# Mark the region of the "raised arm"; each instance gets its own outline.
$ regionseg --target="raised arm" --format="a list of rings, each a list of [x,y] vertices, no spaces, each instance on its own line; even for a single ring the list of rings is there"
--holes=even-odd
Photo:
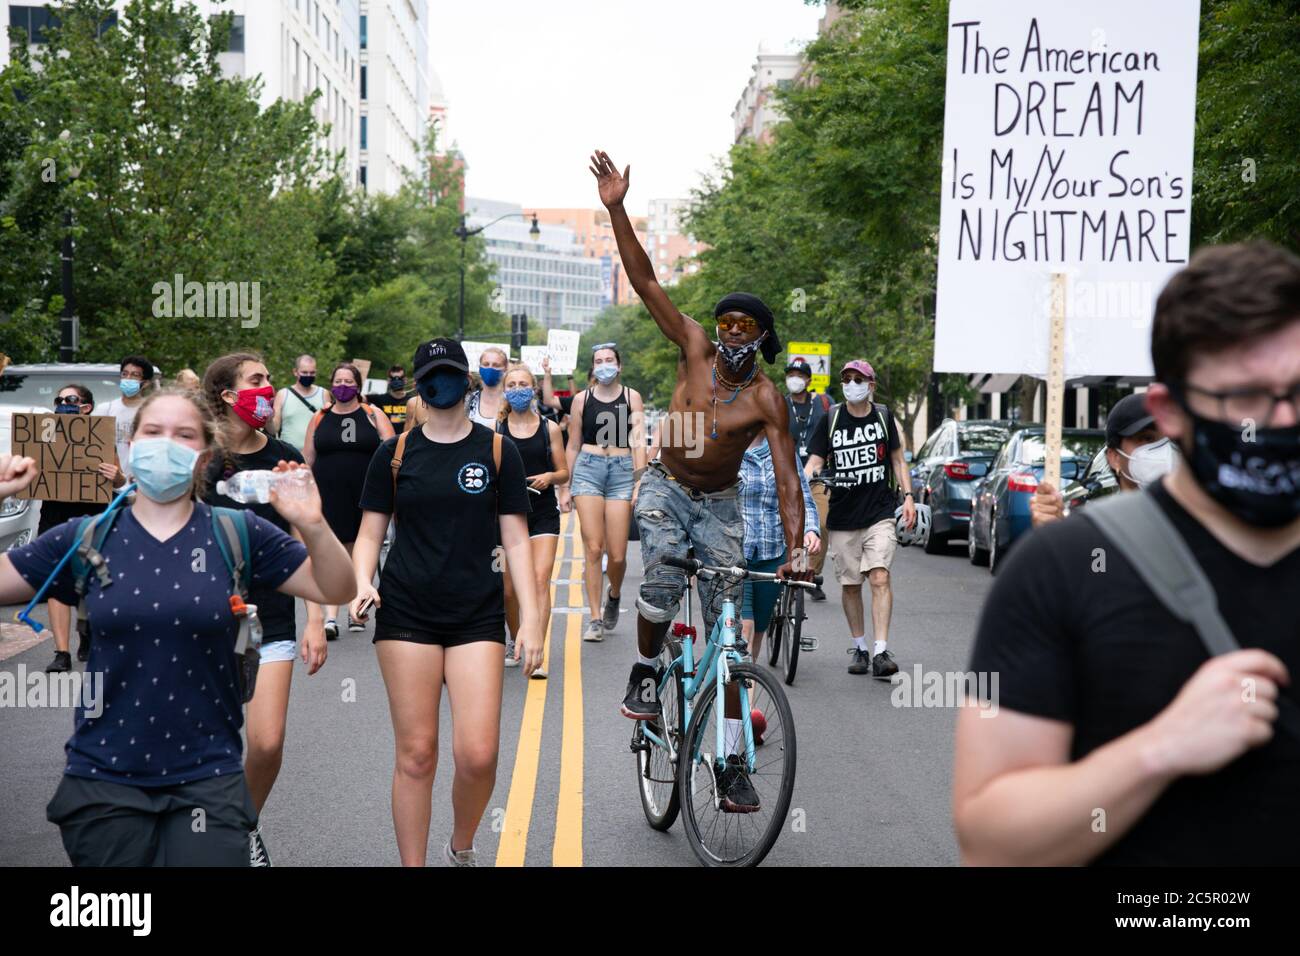
[[[623,205],[630,181],[630,165],[620,174],[606,153],[598,150],[591,157],[590,169],[597,180],[600,198],[609,213],[621,260],[632,286],[665,336],[684,350],[692,343],[708,343],[708,338],[698,324],[682,315],[657,280],[650,260],[638,241],[634,229]]]

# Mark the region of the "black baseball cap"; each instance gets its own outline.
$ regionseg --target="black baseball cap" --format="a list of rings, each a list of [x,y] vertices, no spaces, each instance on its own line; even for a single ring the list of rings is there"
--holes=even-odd
[[[1154,420],[1152,415],[1146,409],[1145,394],[1134,393],[1126,396],[1118,401],[1110,411],[1106,424],[1106,443],[1108,447],[1117,448],[1120,444],[1122,438],[1130,437],[1152,424]]]
[[[468,372],[468,364],[464,350],[460,343],[451,338],[436,338],[418,346],[412,360],[413,378],[418,381],[439,367],[448,367],[463,372]]]
[[[812,373],[812,369],[808,362],[802,359],[796,359],[788,363],[785,369],[786,373],[794,372],[806,375],[811,377]]]

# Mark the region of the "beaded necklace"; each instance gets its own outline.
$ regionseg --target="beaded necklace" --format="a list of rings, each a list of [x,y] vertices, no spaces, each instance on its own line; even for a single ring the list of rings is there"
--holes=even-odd
[[[741,391],[752,383],[757,369],[757,361],[752,365],[749,373],[745,380],[739,383],[734,383],[726,379],[719,369],[716,353],[712,370],[712,385],[711,389],[713,417],[712,428],[710,438],[714,440],[718,439],[717,424],[717,406],[718,402],[717,391],[718,383],[720,379],[724,387],[733,389],[733,394],[731,398],[723,401],[722,404],[728,405],[735,401]]]

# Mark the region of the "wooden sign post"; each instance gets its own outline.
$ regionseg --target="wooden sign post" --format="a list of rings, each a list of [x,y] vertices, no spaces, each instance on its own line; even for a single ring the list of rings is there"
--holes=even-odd
[[[1045,455],[1043,480],[1050,483],[1057,491],[1061,490],[1061,448],[1062,438],[1065,370],[1066,274],[1057,272],[1052,274],[1050,320],[1050,326],[1045,425]]]

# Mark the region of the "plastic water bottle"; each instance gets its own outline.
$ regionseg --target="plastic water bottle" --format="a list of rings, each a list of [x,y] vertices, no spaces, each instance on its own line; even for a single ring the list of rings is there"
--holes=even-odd
[[[312,479],[310,469],[300,468],[292,471],[279,473],[267,470],[254,470],[238,472],[229,479],[217,481],[216,492],[240,503],[269,503],[271,490],[275,489],[282,497],[293,499],[303,499],[307,497]]]

